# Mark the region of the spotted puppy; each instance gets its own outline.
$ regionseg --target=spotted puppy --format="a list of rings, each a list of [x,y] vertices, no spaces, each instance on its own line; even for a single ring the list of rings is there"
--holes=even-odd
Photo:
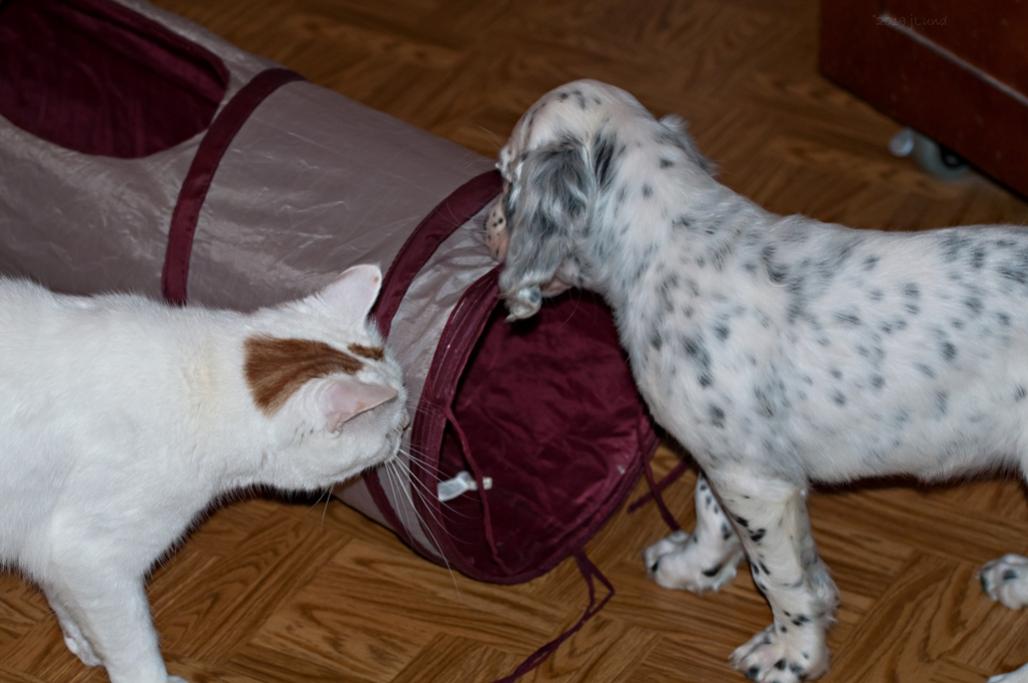
[[[825,637],[839,596],[811,536],[805,498],[810,481],[841,482],[869,476],[909,474],[928,480],[1028,464],[1028,231],[1007,226],[960,228],[918,233],[858,231],[801,217],[772,215],[716,181],[677,118],[654,119],[628,92],[600,83],[580,80],[548,93],[523,116],[499,157],[506,188],[488,223],[487,242],[505,265],[499,281],[512,319],[534,316],[545,296],[573,286],[601,292],[611,306],[639,388],[657,421],[690,450],[706,474],[696,493],[698,526],[693,535],[675,534],[646,550],[646,562],[658,584],[698,591],[716,589],[732,578],[745,551],[755,582],[772,607],[774,623],[735,651],[732,663],[753,680],[786,683],[820,676],[829,665]],[[984,567],[980,578],[989,596],[1015,609],[1028,602],[1028,559],[1010,555]],[[994,680],[1025,681],[1028,667]]]

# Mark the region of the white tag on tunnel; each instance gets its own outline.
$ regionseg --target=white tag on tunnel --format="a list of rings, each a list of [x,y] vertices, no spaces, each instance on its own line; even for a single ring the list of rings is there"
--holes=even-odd
[[[466,471],[461,471],[456,476],[451,479],[438,482],[437,487],[437,497],[440,502],[446,502],[458,497],[468,491],[478,490],[477,483],[470,473]],[[491,477],[483,477],[483,485],[486,490],[491,489],[493,483]]]

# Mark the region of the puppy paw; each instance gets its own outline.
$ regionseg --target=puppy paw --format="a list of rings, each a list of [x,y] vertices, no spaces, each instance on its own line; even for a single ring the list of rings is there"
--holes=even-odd
[[[985,565],[979,573],[980,582],[984,592],[992,599],[1012,609],[1019,609],[1028,604],[1028,558],[1018,555],[1008,554]]]
[[[732,580],[736,574],[736,567],[742,556],[741,551],[733,552],[727,560],[718,557],[695,542],[695,537],[679,529],[644,550],[644,561],[649,575],[662,587],[673,589],[683,589],[698,593],[717,590]]]
[[[988,679],[987,683],[1028,683],[1028,664],[1027,664],[1017,670],[1004,674],[993,676]]]
[[[745,644],[736,649],[731,658],[732,665],[751,680],[763,683],[795,683],[816,678],[827,670],[828,654],[823,642],[800,642],[794,637],[775,633],[773,625],[755,636]]]
[[[540,288],[536,287],[528,287],[519,289],[509,294],[504,294],[508,310],[507,322],[512,322],[517,320],[526,319],[536,315],[541,307],[542,295]]]

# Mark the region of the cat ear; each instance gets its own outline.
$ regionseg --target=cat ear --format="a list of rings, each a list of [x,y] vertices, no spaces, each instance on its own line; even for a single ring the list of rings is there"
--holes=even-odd
[[[378,296],[383,279],[379,266],[371,264],[351,266],[339,278],[319,292],[317,296],[332,310],[350,321],[361,322],[365,321]]]
[[[343,377],[329,380],[318,394],[318,407],[324,420],[327,431],[336,431],[346,422],[360,414],[392,400],[398,395],[394,388],[379,384],[363,382],[355,379]]]

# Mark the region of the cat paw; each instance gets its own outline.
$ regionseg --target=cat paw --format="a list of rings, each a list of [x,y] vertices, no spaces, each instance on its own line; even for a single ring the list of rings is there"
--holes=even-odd
[[[73,623],[62,621],[61,624],[64,641],[68,650],[79,658],[85,666],[90,667],[100,666],[102,663],[100,659],[96,654],[89,642],[77,627]]]
[[[1028,558],[1018,555],[1008,554],[983,566],[979,574],[980,582],[984,592],[993,600],[999,602],[1010,609],[1020,609],[1028,604]]]
[[[187,679],[177,676],[169,675],[167,678],[167,683],[191,683]]]
[[[698,593],[709,591],[716,591],[735,578],[737,565],[743,555],[741,551],[732,553],[727,560],[722,560],[695,542],[695,537],[679,529],[644,550],[644,561],[649,575],[661,587],[673,589],[683,589]]]
[[[782,635],[776,634],[773,625],[755,636],[749,641],[735,650],[731,658],[732,665],[751,680],[763,683],[797,683],[818,677],[827,669],[827,651],[823,643],[810,643],[806,646]]]
[[[64,641],[68,649],[81,660],[84,665],[88,667],[93,667],[100,666],[102,662],[92,649],[90,645],[84,641],[80,642],[68,636],[64,636]]]

